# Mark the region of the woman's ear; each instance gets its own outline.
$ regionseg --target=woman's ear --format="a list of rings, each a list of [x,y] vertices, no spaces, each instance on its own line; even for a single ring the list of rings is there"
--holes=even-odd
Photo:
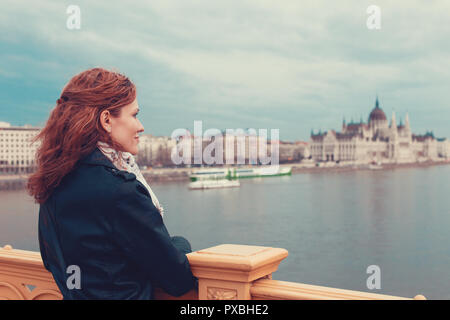
[[[109,111],[107,110],[105,110],[101,112],[100,117],[100,121],[102,126],[106,132],[111,133],[111,116]]]

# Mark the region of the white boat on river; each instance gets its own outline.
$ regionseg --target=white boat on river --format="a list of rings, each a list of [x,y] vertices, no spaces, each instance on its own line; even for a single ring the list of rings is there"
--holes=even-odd
[[[216,180],[199,180],[194,182],[190,182],[189,187],[189,189],[195,190],[198,189],[210,189],[223,188],[238,187],[240,186],[240,182],[236,180],[218,179]]]
[[[291,175],[292,167],[282,167],[278,165],[274,165],[272,166],[257,166],[245,168],[214,168],[195,170],[191,172],[190,177],[191,181],[209,180],[224,179],[232,180],[244,178],[266,177],[275,176]]]

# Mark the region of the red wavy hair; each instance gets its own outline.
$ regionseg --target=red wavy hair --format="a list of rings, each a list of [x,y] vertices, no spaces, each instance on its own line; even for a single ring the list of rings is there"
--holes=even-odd
[[[110,71],[100,68],[93,68],[75,75],[64,87],[55,107],[52,111],[46,125],[32,141],[33,144],[38,140],[42,142],[37,149],[36,156],[37,170],[29,178],[27,185],[28,193],[34,197],[36,203],[44,203],[67,174],[73,170],[79,160],[93,151],[96,147],[99,140],[107,143],[120,152],[121,146],[114,142],[109,135],[103,128],[100,122],[100,113],[108,109],[112,117],[119,117],[122,108],[136,100],[136,87],[127,77],[117,72]]]

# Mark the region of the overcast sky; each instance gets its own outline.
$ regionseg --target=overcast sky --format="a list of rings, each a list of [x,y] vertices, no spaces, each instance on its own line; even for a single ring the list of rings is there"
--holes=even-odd
[[[343,119],[366,122],[378,94],[381,106],[390,120],[393,109],[399,122],[408,111],[413,132],[420,135],[431,129],[437,137],[450,137],[450,54],[450,1],[365,1],[361,0],[347,1],[243,1],[181,1],[37,1],[0,0],[0,120],[17,125],[30,124],[43,127],[65,83],[75,74],[92,67],[114,68],[129,76],[138,87],[139,116],[148,134],[169,135],[177,128],[193,128],[195,120],[203,120],[203,128],[234,129],[240,128],[280,129],[280,140],[309,140],[310,130],[339,130]],[[67,6],[77,4],[82,12],[80,30],[67,29]],[[381,29],[370,30],[366,24],[370,15],[365,11],[373,3],[381,8]]]

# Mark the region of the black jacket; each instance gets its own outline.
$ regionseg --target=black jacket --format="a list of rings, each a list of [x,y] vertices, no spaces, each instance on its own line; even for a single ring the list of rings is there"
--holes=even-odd
[[[189,243],[182,237],[170,237],[159,212],[153,204],[150,195],[144,185],[138,181],[133,173],[118,170],[97,147],[91,154],[79,161],[75,167],[62,181],[45,203],[40,206],[39,215],[39,240],[41,255],[45,266],[53,275],[54,279],[65,299],[152,299],[154,286],[160,287],[170,294],[176,296],[182,295],[194,287],[195,279],[192,274],[186,254],[191,251]],[[76,278],[79,274],[81,288],[76,289]],[[75,271],[77,266],[80,272]]]

